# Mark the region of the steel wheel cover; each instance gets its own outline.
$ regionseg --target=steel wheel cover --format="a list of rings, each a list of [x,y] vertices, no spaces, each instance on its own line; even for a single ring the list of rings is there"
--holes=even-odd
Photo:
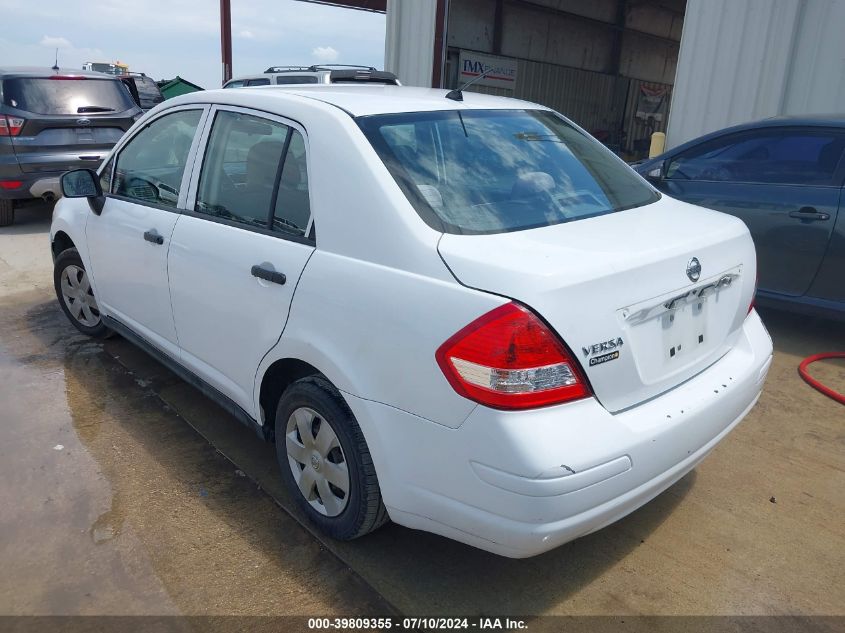
[[[72,317],[85,327],[95,327],[101,322],[100,312],[85,270],[75,265],[68,265],[61,273],[61,290],[64,303]]]
[[[287,422],[285,438],[289,467],[300,492],[312,507],[321,514],[330,517],[335,517],[342,513],[347,505],[349,497],[349,471],[346,459],[337,436],[330,424],[311,408],[301,407],[293,411]]]

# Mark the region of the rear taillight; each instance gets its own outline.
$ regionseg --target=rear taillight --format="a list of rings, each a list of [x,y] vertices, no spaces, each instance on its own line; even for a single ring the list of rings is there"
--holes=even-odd
[[[486,406],[502,409],[525,409],[557,404],[589,396],[590,392],[575,362],[557,336],[531,311],[517,303],[507,303],[478,318],[449,339],[436,351],[436,359],[446,378],[457,393]]]
[[[18,136],[25,122],[25,119],[18,117],[13,117],[4,115],[0,115],[0,136]]]
[[[0,183],[0,188],[7,190],[12,190],[19,189],[23,185],[23,181],[19,180],[2,180]]]
[[[750,303],[748,309],[747,314],[750,314],[753,309],[754,309],[755,305],[756,294],[758,286],[759,280],[759,272],[756,273],[755,280],[754,289],[752,295]]]

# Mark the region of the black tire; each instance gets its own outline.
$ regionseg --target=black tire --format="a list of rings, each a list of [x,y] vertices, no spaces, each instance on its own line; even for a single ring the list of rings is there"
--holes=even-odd
[[[325,534],[337,540],[351,540],[371,532],[387,522],[389,518],[382,500],[374,465],[364,436],[354,416],[337,390],[324,377],[311,376],[299,380],[290,385],[282,395],[276,411],[275,430],[277,459],[286,485],[300,507],[314,524]],[[327,516],[315,510],[299,489],[290,466],[286,446],[286,432],[288,420],[293,412],[302,407],[311,409],[322,419],[321,423],[328,423],[338,439],[349,473],[349,490],[345,508],[336,516]]]
[[[56,259],[54,266],[54,286],[59,303],[68,320],[82,333],[95,338],[105,338],[111,335],[112,331],[105,325],[99,315],[99,310],[96,310],[97,322],[93,325],[87,325],[73,315],[62,290],[62,274],[70,265],[85,272],[85,267],[76,248],[71,248],[63,251]],[[93,291],[91,291],[89,296],[93,297]]]
[[[12,225],[14,221],[15,214],[14,201],[7,199],[0,199],[0,227]]]

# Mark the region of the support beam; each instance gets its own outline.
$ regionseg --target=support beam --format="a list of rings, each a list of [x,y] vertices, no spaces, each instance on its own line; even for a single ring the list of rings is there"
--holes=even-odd
[[[448,15],[447,6],[447,0],[436,0],[435,23],[433,50],[432,80],[431,85],[434,88],[443,88],[443,77],[446,54],[446,32]]]
[[[504,0],[495,0],[495,4],[493,30],[493,40],[492,45],[493,53],[497,55],[501,55],[503,31],[503,14]]]
[[[361,10],[380,13],[385,13],[387,0],[300,0],[300,1],[345,8]]]
[[[610,29],[617,30],[621,28],[615,21],[613,23],[589,17],[576,13],[541,4],[531,0],[506,0],[504,1],[513,6],[517,6],[553,15],[562,16]],[[678,44],[679,40],[674,39],[639,30],[627,28],[626,31],[648,38],[666,43]]]
[[[232,47],[231,24],[231,13],[230,0],[220,0],[221,41],[222,79],[221,85],[232,78]]]
[[[610,61],[609,74],[618,75],[620,70],[624,35],[626,23],[627,8],[628,0],[617,0],[616,23],[617,28],[612,35],[613,39],[612,44]]]

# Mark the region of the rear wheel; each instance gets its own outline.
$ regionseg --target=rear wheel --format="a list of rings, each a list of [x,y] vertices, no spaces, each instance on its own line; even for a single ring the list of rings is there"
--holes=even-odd
[[[7,226],[13,224],[15,212],[13,200],[5,199],[0,199],[0,226]]]
[[[83,263],[76,248],[71,248],[62,252],[56,259],[54,267],[54,285],[58,300],[64,313],[74,326],[83,333],[96,338],[104,338],[112,332],[103,323],[96,299]]]
[[[277,457],[286,485],[310,520],[329,536],[341,540],[351,540],[374,530],[387,522],[388,516],[382,501],[374,466],[366,442],[355,418],[335,388],[322,377],[312,376],[295,382],[285,391],[277,408],[275,424]]]

